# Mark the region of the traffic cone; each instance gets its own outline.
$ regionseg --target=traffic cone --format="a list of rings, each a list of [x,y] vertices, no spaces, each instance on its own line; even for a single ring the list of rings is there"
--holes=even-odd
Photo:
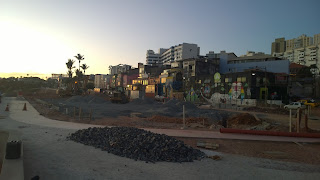
[[[9,111],[9,105],[7,104],[5,111]]]
[[[23,109],[23,111],[27,111],[26,104],[25,102]]]

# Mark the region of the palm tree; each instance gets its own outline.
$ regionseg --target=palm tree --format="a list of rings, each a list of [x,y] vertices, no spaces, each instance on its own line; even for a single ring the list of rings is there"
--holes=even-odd
[[[68,63],[67,61],[66,65],[68,69],[68,74],[69,78],[72,78],[72,73],[73,75],[72,69],[75,68],[73,65],[75,61],[71,59],[68,59]]]
[[[78,55],[74,56],[79,62],[79,72],[80,70],[80,63],[83,59],[84,61],[84,56],[80,54],[76,54]]]
[[[83,88],[85,88],[87,83],[87,76],[85,76],[85,71],[90,67],[88,65],[84,64],[82,64],[81,68],[83,69],[84,73],[84,81]]]
[[[81,67],[84,71],[84,75],[85,73],[85,71],[90,67],[88,65],[84,64],[83,63]]]

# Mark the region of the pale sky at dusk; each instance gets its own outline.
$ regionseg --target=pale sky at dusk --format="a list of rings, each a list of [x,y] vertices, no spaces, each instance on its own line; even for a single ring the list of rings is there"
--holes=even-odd
[[[73,56],[79,53],[85,56],[84,63],[90,66],[85,74],[108,74],[108,65],[127,64],[137,67],[138,62],[145,63],[145,54],[148,49],[152,49],[157,52],[159,48],[165,48],[185,42],[198,44],[200,48],[200,54],[204,55],[212,50],[216,52],[223,50],[240,55],[245,54],[249,50],[270,53],[271,49],[271,43],[276,38],[283,37],[290,39],[305,34],[309,36],[320,33],[320,0],[314,0],[216,0],[114,0],[20,0],[0,0],[0,78],[10,73],[25,73],[21,76],[28,74],[45,74],[49,77],[51,73],[66,73],[67,69],[65,64],[69,58],[76,60]]]

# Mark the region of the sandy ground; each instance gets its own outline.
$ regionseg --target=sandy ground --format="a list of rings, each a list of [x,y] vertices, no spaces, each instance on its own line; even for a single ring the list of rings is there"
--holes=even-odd
[[[1,129],[18,131],[22,133],[22,138],[24,145],[24,157],[25,179],[29,179],[35,175],[39,175],[41,179],[252,179],[320,179],[320,169],[319,165],[311,165],[303,163],[298,163],[284,162],[267,159],[247,157],[211,151],[205,151],[210,155],[220,155],[223,160],[217,161],[206,159],[189,163],[171,163],[163,162],[152,164],[116,156],[92,147],[66,140],[66,136],[78,129],[85,128],[93,125],[81,124],[50,120],[34,112],[30,114],[31,106],[26,113],[20,109],[25,101],[18,101],[12,100],[13,108],[8,112],[0,111],[5,118],[0,120],[0,125]],[[0,105],[2,111],[5,107],[5,102]]]

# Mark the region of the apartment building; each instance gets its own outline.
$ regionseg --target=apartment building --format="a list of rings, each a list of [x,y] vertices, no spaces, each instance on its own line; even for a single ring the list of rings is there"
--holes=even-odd
[[[149,65],[160,64],[169,65],[173,62],[185,59],[192,58],[198,58],[199,56],[200,51],[200,47],[197,46],[197,44],[183,43],[175,46],[171,46],[169,49],[160,48],[158,53],[154,53],[154,51],[152,50],[148,50],[146,56],[146,64]]]
[[[308,46],[313,45],[313,39],[312,37],[308,37],[304,34],[302,35],[297,38],[292,39],[288,40],[286,40],[286,50],[292,50],[298,48],[302,48]]]
[[[173,62],[185,59],[194,58],[198,58],[199,56],[200,51],[200,47],[196,46],[198,45],[196,44],[182,43],[184,44],[181,44],[174,46],[171,47],[167,50],[161,55],[161,59],[163,63],[168,65],[172,63]]]
[[[315,34],[313,40],[313,44],[315,45],[319,45],[320,43],[320,32],[319,34]]]
[[[272,56],[277,57],[283,59],[287,59],[291,62],[307,66],[314,65],[320,66],[320,53],[319,49],[320,43],[320,34],[316,34],[312,39],[312,37],[308,37],[304,34],[296,38],[288,40],[285,41],[286,46],[284,52],[278,51],[272,49]]]
[[[151,65],[149,66],[155,65],[162,64],[161,58],[160,58],[163,53],[169,49],[160,48],[158,52],[159,53],[156,53],[152,50],[147,50],[146,57],[146,65]]]
[[[111,77],[111,75],[101,74],[97,74],[95,75],[94,84],[95,88],[106,89]]]
[[[130,69],[131,69],[131,65],[121,64],[114,66],[109,66],[109,71],[110,75],[121,74],[119,73],[124,73]]]
[[[285,52],[286,48],[286,42],[284,37],[280,38],[275,39],[275,42],[272,42],[271,50],[271,54],[276,53],[281,53]]]

